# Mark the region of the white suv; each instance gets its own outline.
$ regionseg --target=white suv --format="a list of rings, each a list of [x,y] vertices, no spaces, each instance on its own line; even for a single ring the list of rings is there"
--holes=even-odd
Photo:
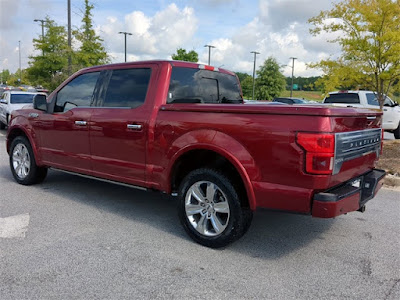
[[[366,108],[379,109],[379,104],[375,93],[371,91],[341,91],[329,93],[329,96],[324,99],[323,103],[330,104],[337,106],[354,107],[362,107]],[[400,139],[400,108],[398,104],[386,96],[384,103],[383,112],[382,128],[388,132],[394,133],[395,139]]]

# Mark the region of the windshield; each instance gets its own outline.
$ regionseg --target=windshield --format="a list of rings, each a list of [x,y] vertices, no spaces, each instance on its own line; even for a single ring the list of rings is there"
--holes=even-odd
[[[34,103],[33,102],[33,96],[34,98],[35,94],[11,94],[11,101],[9,101],[13,104]]]

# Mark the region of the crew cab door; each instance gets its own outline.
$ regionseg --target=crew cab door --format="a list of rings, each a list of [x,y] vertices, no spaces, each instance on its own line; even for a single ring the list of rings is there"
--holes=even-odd
[[[388,97],[386,95],[383,108],[382,128],[385,130],[393,130],[397,128],[399,124],[400,118],[399,112],[398,111],[398,107],[395,106],[393,101]],[[377,98],[375,94],[373,93],[366,93],[367,103],[368,101],[368,107],[371,108],[379,109],[379,103]]]
[[[57,92],[53,112],[41,114],[39,118],[35,121],[35,128],[40,137],[40,149],[44,163],[50,166],[68,170],[75,172],[87,174],[91,174],[91,166],[89,140],[89,136],[90,120],[93,109],[91,106],[95,97],[96,85],[99,79],[100,72],[93,72],[79,75],[73,79]]]
[[[149,124],[150,117],[154,109],[152,95],[154,91],[148,87],[154,85],[157,66],[152,64],[146,64],[125,69],[115,69],[107,71],[99,100],[92,113],[91,124],[90,141],[93,164],[93,175],[111,180],[143,186],[145,181],[146,155]]]

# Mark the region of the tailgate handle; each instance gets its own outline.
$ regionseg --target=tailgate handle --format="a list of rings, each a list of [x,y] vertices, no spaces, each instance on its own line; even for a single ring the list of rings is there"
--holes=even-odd
[[[370,120],[375,120],[376,118],[376,116],[367,116],[367,119]]]
[[[127,127],[129,129],[137,130],[141,130],[142,129],[142,125],[138,124],[128,124]]]

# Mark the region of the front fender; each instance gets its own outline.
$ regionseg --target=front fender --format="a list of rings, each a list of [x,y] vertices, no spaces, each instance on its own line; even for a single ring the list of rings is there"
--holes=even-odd
[[[7,133],[7,142],[6,140],[7,153],[9,154],[11,143],[13,139],[17,136],[23,135],[27,137],[32,147],[34,153],[35,159],[37,165],[41,165],[41,157],[39,154],[37,146],[39,137],[37,136],[36,132],[33,128],[28,119],[23,116],[17,116],[12,119],[9,127]]]
[[[256,203],[255,196],[251,181],[259,176],[259,171],[252,156],[244,146],[232,137],[224,133],[217,131],[216,130],[204,130],[198,130],[189,132],[183,135],[174,141],[169,150],[167,156],[169,159],[169,164],[167,170],[168,178],[168,182],[171,182],[172,178],[173,167],[182,155],[192,150],[208,150],[213,151],[224,157],[233,165],[240,175],[246,189],[250,207],[253,211],[256,207]]]

